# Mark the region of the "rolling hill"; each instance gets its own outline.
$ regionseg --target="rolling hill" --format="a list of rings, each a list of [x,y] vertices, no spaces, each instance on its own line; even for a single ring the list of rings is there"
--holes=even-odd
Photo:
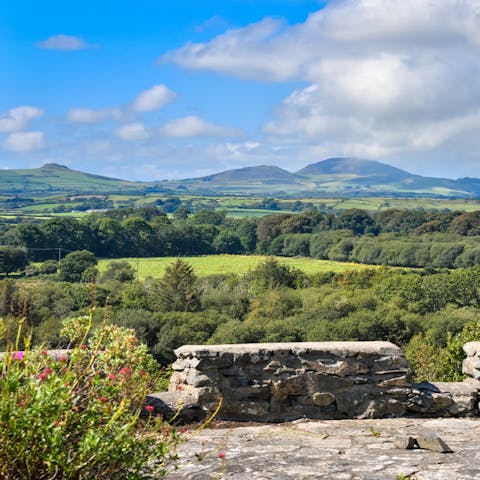
[[[97,193],[130,193],[160,192],[170,194],[237,195],[247,195],[283,197],[362,197],[375,196],[480,198],[480,179],[466,178],[456,180],[415,175],[401,169],[376,161],[351,158],[331,158],[305,166],[296,172],[291,172],[275,166],[262,165],[229,170],[198,178],[150,182],[134,182],[84,173],[56,164],[47,164],[37,169],[13,170],[0,170],[0,194],[7,195],[54,193],[76,194]]]
[[[327,176],[338,175],[342,176],[347,175],[354,175],[362,178],[369,177],[387,179],[391,181],[400,181],[412,176],[412,175],[405,171],[395,167],[375,161],[350,158],[330,158],[307,166],[296,172],[299,175],[314,177],[329,175]]]
[[[277,196],[289,195],[294,196],[404,196],[473,197],[480,196],[480,179],[463,179],[457,180],[419,176],[380,162],[353,158],[330,158],[309,165],[295,172],[289,172],[278,167],[266,166],[249,167],[227,171],[204,177],[156,183],[165,188],[199,194],[251,194]]]
[[[27,194],[52,193],[62,192],[69,193],[100,193],[123,192],[135,192],[147,187],[151,184],[127,181],[80,172],[58,164],[50,163],[36,169],[0,170],[0,193],[5,194]]]

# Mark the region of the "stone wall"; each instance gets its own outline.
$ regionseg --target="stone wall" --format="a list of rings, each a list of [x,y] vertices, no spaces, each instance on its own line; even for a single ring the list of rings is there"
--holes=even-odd
[[[462,369],[463,373],[475,379],[480,379],[480,342],[469,342],[462,347],[466,355],[466,357],[463,362]]]
[[[177,413],[186,420],[203,419],[222,402],[216,418],[229,420],[278,422],[297,419],[302,417],[324,419],[363,418],[377,418],[410,415],[439,416],[457,416],[477,414],[479,381],[412,385],[408,378],[408,363],[400,348],[389,342],[318,342],[314,343],[281,343],[202,346],[184,346],[176,350],[177,359],[168,392],[148,396],[147,402],[166,415]]]

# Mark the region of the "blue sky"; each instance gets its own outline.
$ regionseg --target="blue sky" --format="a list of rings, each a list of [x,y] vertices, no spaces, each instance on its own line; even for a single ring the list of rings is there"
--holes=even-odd
[[[447,0],[337,0],[326,2],[311,0],[229,0],[217,1],[173,0],[61,1],[7,0],[0,3],[0,168],[33,168],[51,161],[84,171],[123,178],[145,180],[199,176],[221,170],[268,163],[292,170],[331,156],[352,156],[375,159],[424,175],[456,177],[480,175],[478,156],[480,137],[480,1]]]

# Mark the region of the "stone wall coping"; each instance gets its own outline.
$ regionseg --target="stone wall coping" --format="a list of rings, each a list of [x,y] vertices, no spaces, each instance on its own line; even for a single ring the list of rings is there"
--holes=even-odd
[[[478,356],[480,353],[480,341],[472,341],[474,342],[469,342],[464,345],[463,348],[464,351],[467,356]]]
[[[298,351],[302,353],[306,351],[317,354],[328,353],[326,354],[354,355],[358,354],[373,355],[388,355],[403,356],[402,350],[397,346],[390,342],[382,341],[368,341],[364,342],[348,341],[346,342],[305,342],[271,343],[233,344],[211,345],[184,345],[175,350],[176,357],[219,355],[224,353],[237,354],[250,354],[274,352],[294,352]]]

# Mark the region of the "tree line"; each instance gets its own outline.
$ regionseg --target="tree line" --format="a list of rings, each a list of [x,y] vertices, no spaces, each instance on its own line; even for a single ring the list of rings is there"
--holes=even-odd
[[[285,256],[308,256],[321,259],[411,267],[455,268],[472,266],[480,261],[480,212],[430,212],[419,210],[385,210],[374,214],[358,209],[345,210],[337,215],[313,211],[296,214],[269,215],[258,219],[250,218],[240,219],[228,218],[225,211],[201,210],[191,214],[180,206],[170,219],[159,207],[115,209],[103,214],[91,214],[79,220],[72,218],[54,218],[43,221],[31,221],[18,224],[5,223],[1,225],[0,245],[26,249],[29,260],[40,261],[57,258],[60,250],[60,255],[77,250],[88,250],[98,257],[106,258],[199,255],[219,253],[240,254],[256,253]]]

